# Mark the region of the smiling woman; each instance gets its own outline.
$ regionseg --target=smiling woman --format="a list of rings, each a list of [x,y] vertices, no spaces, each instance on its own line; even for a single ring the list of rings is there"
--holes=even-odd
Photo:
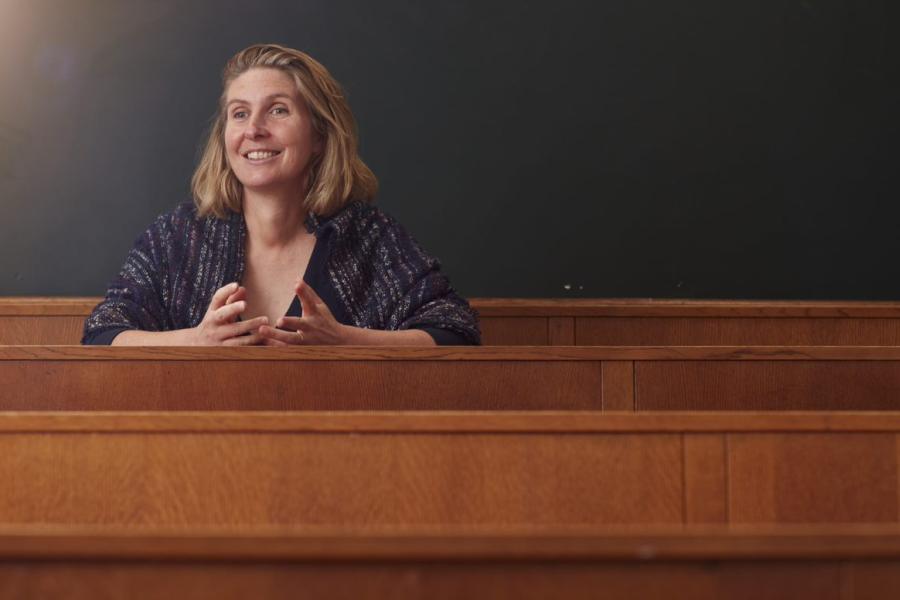
[[[105,297],[85,322],[83,343],[127,345],[244,345],[327,344],[394,345],[476,344],[481,341],[475,312],[450,286],[440,267],[397,222],[372,205],[378,180],[359,157],[355,123],[341,88],[322,65],[302,52],[275,45],[256,45],[239,52],[225,66],[220,106],[192,183],[194,199],[158,218],[138,240]]]

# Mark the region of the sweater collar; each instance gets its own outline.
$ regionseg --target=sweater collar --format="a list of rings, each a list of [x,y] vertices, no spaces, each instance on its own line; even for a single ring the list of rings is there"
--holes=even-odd
[[[307,229],[310,233],[315,233],[316,237],[320,237],[326,231],[330,229],[334,235],[343,236],[349,228],[355,216],[359,211],[361,203],[357,201],[352,201],[347,204],[335,214],[327,217],[309,213],[305,222]]]

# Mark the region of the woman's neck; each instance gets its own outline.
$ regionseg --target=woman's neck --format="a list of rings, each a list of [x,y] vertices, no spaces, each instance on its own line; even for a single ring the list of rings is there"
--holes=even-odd
[[[249,235],[253,246],[259,249],[282,250],[309,235],[304,225],[307,216],[302,203],[294,196],[286,198],[282,195],[269,195],[258,192],[249,192],[245,190],[243,201],[243,213]]]

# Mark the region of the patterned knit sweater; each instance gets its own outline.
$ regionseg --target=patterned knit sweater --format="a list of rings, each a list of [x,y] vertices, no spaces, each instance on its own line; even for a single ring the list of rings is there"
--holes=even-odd
[[[305,226],[317,239],[304,279],[319,295],[339,322],[363,328],[385,330],[424,329],[440,343],[481,343],[476,312],[453,290],[435,258],[428,255],[396,221],[368,203],[352,202],[329,219],[309,215]],[[86,320],[82,344],[108,344],[122,330],[161,331],[195,327],[202,321],[215,291],[232,281],[242,282],[245,265],[246,224],[241,213],[229,213],[228,218],[198,217],[193,203],[187,202],[157,219],[136,242],[118,276],[111,283],[105,297]],[[299,303],[295,298],[292,310],[299,315]]]

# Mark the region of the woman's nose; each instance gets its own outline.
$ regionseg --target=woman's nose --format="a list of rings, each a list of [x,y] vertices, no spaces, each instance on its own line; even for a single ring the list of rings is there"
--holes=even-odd
[[[253,118],[248,121],[246,128],[244,130],[244,136],[249,139],[256,139],[260,137],[264,137],[267,133],[263,122],[257,118]]]

